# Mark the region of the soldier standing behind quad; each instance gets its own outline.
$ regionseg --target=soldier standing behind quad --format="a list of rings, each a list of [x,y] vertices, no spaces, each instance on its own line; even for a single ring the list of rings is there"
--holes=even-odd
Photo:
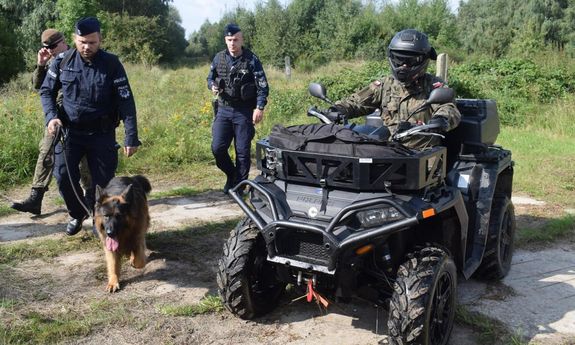
[[[431,46],[426,35],[413,29],[408,29],[397,33],[390,42],[387,53],[393,76],[388,76],[373,82],[368,86],[344,100],[336,102],[336,110],[349,117],[356,117],[372,113],[377,109],[381,109],[381,117],[392,134],[396,132],[399,122],[407,120],[412,124],[436,123],[441,125],[435,132],[444,133],[457,127],[461,119],[461,115],[453,102],[432,105],[421,110],[414,114],[408,119],[411,112],[415,110],[423,104],[433,89],[445,86],[443,80],[426,72],[430,59],[435,60],[437,56],[435,49]],[[403,144],[412,148],[422,149],[440,144],[441,138],[434,136],[416,136]]]
[[[215,158],[217,167],[225,173],[227,178],[222,192],[226,193],[239,182],[248,178],[251,161],[251,141],[255,134],[254,124],[261,122],[269,91],[267,80],[262,66],[257,56],[248,49],[242,47],[243,43],[243,35],[239,27],[235,24],[227,24],[224,30],[225,41],[227,49],[216,54],[210,68],[209,74],[207,78],[208,89],[218,96],[216,113],[212,128],[212,152]],[[228,152],[232,139],[234,140],[235,151],[236,155],[235,167]]]
[[[53,149],[54,135],[50,134],[46,128],[42,139],[39,145],[39,153],[34,174],[31,192],[28,198],[21,202],[17,202],[11,205],[12,208],[22,212],[29,212],[37,215],[41,214],[41,209],[43,197],[48,188],[51,180],[54,163],[54,153]],[[54,29],[46,29],[41,35],[41,42],[43,47],[38,51],[37,58],[37,65],[32,76],[32,83],[35,90],[39,90],[45,78],[50,65],[56,56],[69,48],[65,41],[63,34]],[[82,186],[86,189],[92,184],[85,159],[83,159],[80,165]],[[62,97],[60,93],[57,98],[57,102],[61,107]]]
[[[74,38],[76,48],[59,55],[51,65],[46,78],[41,88],[41,98],[49,132],[54,133],[57,126],[63,126],[66,133],[64,147],[59,143],[56,148],[56,158],[54,174],[71,217],[66,229],[67,235],[74,235],[81,230],[83,221],[89,216],[81,202],[91,211],[94,205],[94,189],[96,185],[103,187],[114,177],[118,162],[118,156],[115,130],[120,119],[124,121],[125,133],[125,142],[124,153],[129,157],[137,151],[139,145],[135,104],[125,71],[117,57],[100,49],[101,38],[99,21],[93,17],[81,18],[76,24]],[[79,187],[79,161],[86,155],[92,179],[92,190],[84,196]],[[55,97],[61,88],[63,95],[62,112],[58,111]],[[79,192],[77,197],[73,190]]]

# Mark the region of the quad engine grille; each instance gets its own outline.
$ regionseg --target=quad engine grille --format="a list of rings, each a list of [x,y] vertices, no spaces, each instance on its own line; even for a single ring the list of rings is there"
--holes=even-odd
[[[323,236],[314,233],[302,231],[288,231],[282,231],[276,239],[276,246],[278,255],[316,264],[326,264],[329,258],[329,251],[324,245]]]

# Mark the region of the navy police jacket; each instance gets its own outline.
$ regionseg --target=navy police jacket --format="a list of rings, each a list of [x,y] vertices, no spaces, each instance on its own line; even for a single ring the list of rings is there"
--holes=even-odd
[[[106,52],[100,49],[90,63],[86,62],[74,48],[58,55],[51,64],[40,90],[41,100],[47,124],[53,119],[60,118],[65,126],[83,132],[103,132],[115,130],[119,120],[123,120],[125,129],[125,146],[135,147],[141,144],[138,139],[136,110],[133,95],[124,69],[117,56]],[[56,96],[61,88],[63,96],[62,108],[59,112],[56,102]]]
[[[227,49],[217,53],[212,62],[207,79],[207,86],[210,91],[218,78],[219,77],[230,77],[218,74],[218,66],[221,58],[225,58],[225,64],[227,64],[227,69],[230,71],[237,70],[233,73],[238,73],[238,68],[246,56],[250,56],[247,62],[247,67],[254,80],[253,81],[256,87],[256,107],[263,109],[267,103],[267,99],[269,92],[269,87],[263,67],[258,57],[253,53],[244,47],[243,50],[243,54],[237,57],[232,57]]]

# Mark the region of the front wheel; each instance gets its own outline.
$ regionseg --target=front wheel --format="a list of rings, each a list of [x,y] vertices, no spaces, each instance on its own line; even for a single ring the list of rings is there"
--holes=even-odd
[[[388,323],[390,343],[398,345],[416,344],[427,345],[446,345],[452,332],[455,312],[456,294],[456,268],[454,262],[445,251],[434,247],[428,247],[409,255],[408,260],[399,267],[393,293],[390,302]]]
[[[220,296],[226,308],[236,315],[243,319],[251,319],[271,311],[277,304],[281,295],[285,289],[286,284],[278,280],[274,266],[267,259],[267,252],[264,239],[250,219],[246,218],[239,222],[235,229],[231,231],[230,236],[223,248],[223,253],[218,265],[217,283]]]

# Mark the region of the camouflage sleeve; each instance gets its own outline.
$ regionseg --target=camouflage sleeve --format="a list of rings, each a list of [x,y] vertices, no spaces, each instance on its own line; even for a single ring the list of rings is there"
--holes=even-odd
[[[44,66],[37,65],[32,74],[32,83],[33,87],[36,91],[40,89],[45,78],[47,73],[48,68],[48,64]]]
[[[357,92],[342,100],[336,102],[336,105],[344,109],[346,114],[350,118],[358,117],[369,114],[373,112],[381,106],[382,83],[380,80],[376,80]]]
[[[431,106],[432,112],[432,116],[441,116],[447,119],[449,124],[449,129],[447,130],[452,130],[458,126],[461,119],[461,115],[454,102],[448,102],[450,103],[439,104]],[[434,88],[441,87],[446,88],[448,87],[443,80],[437,77],[432,77],[432,87]]]

